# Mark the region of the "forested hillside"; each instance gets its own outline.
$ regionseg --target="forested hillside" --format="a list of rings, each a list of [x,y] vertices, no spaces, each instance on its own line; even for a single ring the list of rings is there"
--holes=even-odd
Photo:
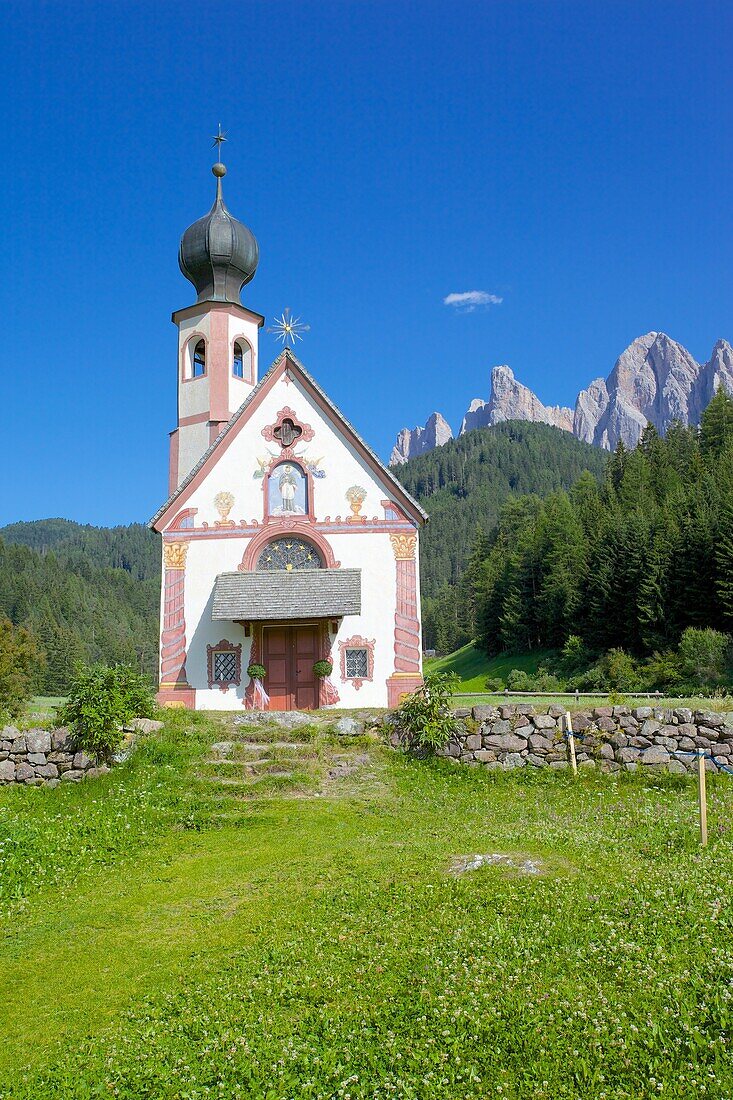
[[[544,424],[514,421],[467,433],[435,450],[411,460],[393,471],[409,492],[419,500],[431,517],[421,535],[421,579],[423,598],[430,603],[445,585],[455,586],[462,576],[478,531],[489,534],[496,524],[501,507],[509,495],[531,493],[543,497],[557,489],[568,489],[585,469],[600,477],[608,456],[564,431]]]
[[[0,615],[32,628],[46,653],[46,666],[39,672],[37,690],[45,694],[61,694],[64,690],[75,661],[102,660],[109,663],[128,662],[155,677],[157,668],[157,625],[159,601],[160,551],[157,537],[141,524],[107,529],[79,525],[63,520],[48,520],[31,523],[19,523],[0,529]]]
[[[439,597],[428,626],[439,647],[453,648],[464,636],[476,637],[488,653],[521,652],[536,649],[560,649],[573,637],[595,654],[622,649],[629,655],[671,654],[686,627],[709,628],[733,634],[733,401],[721,389],[704,413],[700,428],[674,426],[663,439],[649,425],[635,451],[626,451],[621,444],[609,459],[601,484],[589,473],[581,476],[569,492],[557,491],[542,500],[536,494],[505,500],[495,530],[476,544],[468,569],[459,586],[461,599]],[[663,682],[663,669],[654,673]]]

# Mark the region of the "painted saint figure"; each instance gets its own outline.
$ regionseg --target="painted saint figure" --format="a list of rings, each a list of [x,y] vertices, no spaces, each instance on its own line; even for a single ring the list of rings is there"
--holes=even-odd
[[[293,467],[289,465],[285,465],[279,480],[279,487],[282,503],[281,507],[283,513],[291,513],[296,511],[295,500],[298,484],[294,472]]]
[[[307,513],[308,509],[306,477],[298,463],[285,462],[274,468],[269,475],[268,482],[268,500],[269,514],[275,516],[279,515],[284,516],[302,515]]]

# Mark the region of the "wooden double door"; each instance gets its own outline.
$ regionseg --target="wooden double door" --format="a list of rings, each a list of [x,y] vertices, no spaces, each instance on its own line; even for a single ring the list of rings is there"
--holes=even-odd
[[[270,698],[270,709],[280,711],[317,709],[319,703],[319,681],[312,668],[320,655],[319,639],[320,629],[316,624],[278,625],[263,627],[263,663],[267,671],[264,687]]]

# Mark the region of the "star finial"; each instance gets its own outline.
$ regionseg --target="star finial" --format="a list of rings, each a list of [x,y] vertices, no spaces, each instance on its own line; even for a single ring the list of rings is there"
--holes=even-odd
[[[301,322],[299,317],[293,317],[290,308],[286,307],[281,316],[275,319],[272,326],[268,327],[266,331],[275,334],[276,338],[282,342],[283,346],[289,344],[294,347],[296,340],[303,340],[301,333],[310,331],[310,326]]]
[[[218,125],[218,132],[213,139],[213,146],[217,146],[217,159],[221,161],[221,145],[228,140],[225,132],[222,131],[220,122]]]

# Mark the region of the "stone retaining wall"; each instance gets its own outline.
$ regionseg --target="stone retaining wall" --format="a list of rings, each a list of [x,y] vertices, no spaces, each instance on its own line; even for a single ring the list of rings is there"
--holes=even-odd
[[[95,776],[109,772],[109,767],[97,764],[87,753],[75,750],[71,744],[69,731],[63,728],[54,730],[33,729],[23,733],[10,725],[0,731],[0,784],[21,783],[32,786],[56,787],[61,781],[77,782],[86,776]]]
[[[605,772],[634,771],[647,766],[681,774],[697,769],[696,756],[675,756],[673,751],[692,752],[703,749],[713,757],[705,761],[710,772],[733,766],[733,715],[679,708],[608,706],[571,714],[578,766],[584,768],[596,767]],[[458,762],[505,770],[526,766],[562,769],[569,767],[569,751],[565,735],[564,708],[554,706],[538,714],[530,704],[508,704],[496,706],[477,706],[470,710],[457,711],[459,731],[440,754]]]

